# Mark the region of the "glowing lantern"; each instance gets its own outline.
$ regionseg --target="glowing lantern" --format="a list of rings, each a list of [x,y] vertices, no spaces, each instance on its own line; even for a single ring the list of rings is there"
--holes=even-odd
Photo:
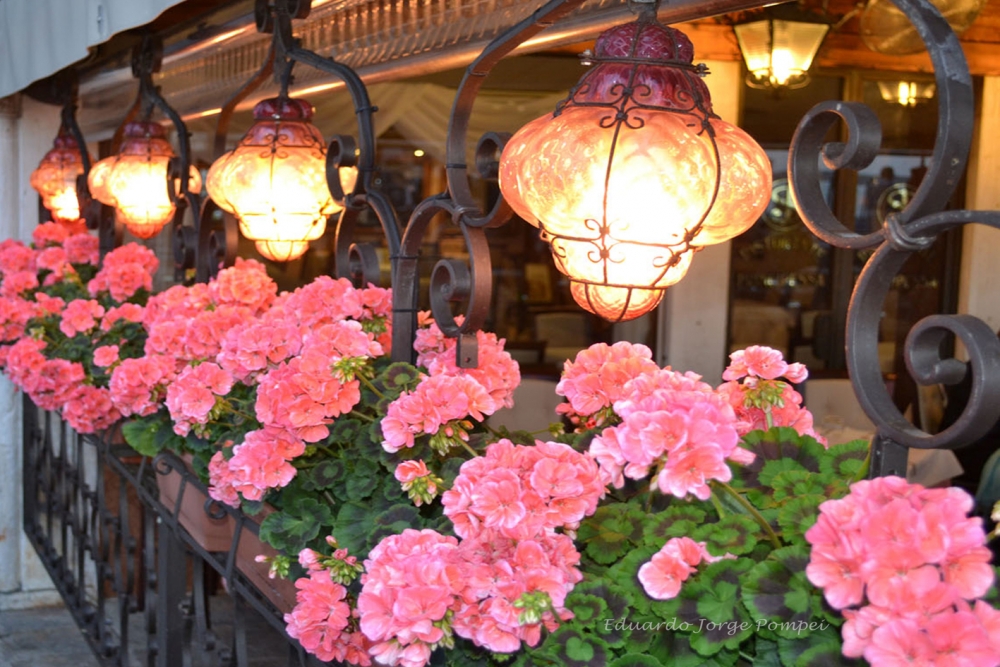
[[[326,146],[321,132],[309,121],[313,114],[312,106],[303,100],[281,97],[261,101],[254,109],[254,123],[235,148],[218,159],[209,170],[207,184],[208,193],[219,207],[237,217],[244,237],[254,241],[257,249],[263,256],[276,261],[289,261],[305,254],[310,241],[320,238],[325,231],[327,217],[343,209],[332,198],[326,179]],[[344,191],[352,191],[357,172],[351,168],[340,170]]]
[[[748,71],[747,83],[753,87],[778,89],[783,88],[800,88],[808,83],[808,72],[830,28],[829,23],[798,8],[799,7],[783,7],[771,9],[766,19],[734,25],[734,31]]]
[[[39,165],[31,174],[30,183],[42,198],[44,206],[50,211],[55,222],[74,223],[80,218],[80,210],[76,188],[77,177],[83,173],[82,156],[76,141],[65,127],[61,127],[54,143],[54,147],[44,155]]]
[[[93,165],[88,175],[88,189],[92,197],[106,205],[115,207],[117,203],[108,190],[108,178],[116,160],[116,156],[112,156],[100,160]]]
[[[709,93],[693,61],[693,46],[685,34],[652,21],[642,20],[603,32],[595,46],[594,66],[553,114],[529,122],[508,141],[500,160],[500,189],[516,213],[541,230],[541,237],[550,243],[556,267],[570,278],[572,295],[581,306],[607,320],[618,321],[635,318],[657,307],[665,289],[683,278],[698,247],[726,241],[754,225],[770,199],[771,166],[764,152],[745,132],[713,115]]]
[[[126,124],[122,146],[118,154],[100,161],[93,167],[88,177],[88,186],[93,196],[104,204],[115,207],[119,219],[134,236],[145,239],[155,236],[174,216],[176,208],[169,195],[168,163],[174,154],[163,127],[155,122],[135,122]],[[192,166],[189,176],[189,191],[196,194],[201,188],[201,177],[197,169]]]

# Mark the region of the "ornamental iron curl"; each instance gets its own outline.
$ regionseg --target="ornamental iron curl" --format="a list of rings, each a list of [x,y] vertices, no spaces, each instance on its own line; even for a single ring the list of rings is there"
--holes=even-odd
[[[441,260],[432,271],[430,302],[435,321],[446,336],[457,338],[457,362],[460,367],[474,367],[478,364],[477,333],[485,324],[492,288],[492,267],[485,229],[503,226],[514,214],[501,194],[490,211],[483,212],[472,194],[466,160],[469,123],[474,102],[487,76],[496,64],[520,45],[582,4],[584,0],[552,0],[492,41],[468,67],[459,85],[448,126],[446,168],[447,192],[427,198],[415,208],[407,225],[393,279],[393,356],[398,360],[413,361],[412,346],[416,330],[419,279],[418,272],[419,250],[430,223],[437,214],[444,213],[459,227],[469,253],[468,265],[456,260]],[[490,133],[481,138],[476,149],[476,168],[482,178],[495,178],[497,171],[498,158],[509,135]],[[467,301],[463,322],[459,325],[452,311],[452,303]]]
[[[796,130],[789,153],[789,181],[799,215],[812,232],[832,246],[854,250],[877,247],[857,279],[847,315],[846,350],[848,370],[861,407],[877,427],[870,475],[905,475],[907,448],[958,448],[981,438],[1000,417],[1000,340],[987,324],[972,315],[934,315],[918,321],[905,341],[905,363],[915,382],[924,385],[935,383],[955,384],[971,371],[972,388],[970,398],[957,422],[934,436],[910,424],[895,405],[882,377],[878,357],[879,321],[892,281],[912,254],[931,245],[944,231],[974,222],[1000,228],[1000,212],[955,211],[938,213],[953,193],[966,166],[974,126],[972,81],[959,40],[937,10],[927,0],[892,0],[914,25],[927,47],[935,70],[939,104],[937,136],[928,171],[914,196],[902,210],[888,217],[882,229],[865,235],[855,234],[838,221],[819,192],[818,159],[833,169],[862,169],[873,162],[881,142],[881,127],[874,113],[861,103],[822,102],[807,113]],[[971,358],[969,364],[941,356],[941,344],[952,335],[962,342]],[[823,136],[840,120],[847,126],[848,142],[823,144]]]

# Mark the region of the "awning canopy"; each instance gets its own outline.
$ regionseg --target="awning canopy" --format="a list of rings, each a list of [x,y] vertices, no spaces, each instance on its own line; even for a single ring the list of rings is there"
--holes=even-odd
[[[33,82],[46,77],[88,56],[89,49],[109,39],[116,33],[149,23],[171,6],[180,4],[182,0],[0,0],[0,98],[22,90]]]

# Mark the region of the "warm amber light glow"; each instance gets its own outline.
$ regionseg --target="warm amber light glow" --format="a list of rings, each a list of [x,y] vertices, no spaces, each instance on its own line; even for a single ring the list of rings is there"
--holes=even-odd
[[[829,25],[797,10],[785,9],[773,11],[790,14],[786,17],[770,16],[764,20],[735,24],[734,31],[748,71],[748,84],[757,87],[775,88],[804,86],[808,81],[808,72],[829,30]]]
[[[208,193],[219,207],[236,216],[245,237],[256,242],[257,249],[263,256],[276,261],[289,261],[305,254],[310,241],[320,238],[325,231],[327,217],[341,210],[342,206],[333,200],[326,181],[326,145],[318,129],[309,122],[313,112],[311,105],[302,100],[276,98],[260,102],[254,109],[255,122],[235,148],[218,159],[210,168],[207,179]],[[352,168],[342,170],[341,179],[345,193],[353,189],[357,171]]]
[[[586,74],[570,100],[556,113],[532,121],[519,130],[506,145],[500,163],[500,189],[516,213],[541,230],[542,238],[550,242],[556,267],[571,279],[572,295],[581,306],[611,321],[633,319],[655,308],[666,289],[684,276],[698,247],[723,242],[747,230],[758,219],[770,199],[771,165],[763,151],[744,131],[713,116],[707,87],[694,71],[661,61],[692,61],[693,48],[683,33],[653,23],[634,23],[603,33],[595,48],[596,67]],[[622,83],[634,78],[633,97],[623,96]],[[692,100],[702,100],[704,107],[692,106]]]
[[[40,163],[30,176],[30,185],[42,196],[43,204],[51,213],[54,221],[67,223],[74,222],[80,218],[80,210],[76,187],[77,177],[83,173],[82,157],[77,143],[65,128],[61,128],[54,142],[53,148],[45,154]]]
[[[881,96],[884,101],[910,107],[914,107],[933,98],[936,90],[935,82],[929,81],[900,81],[896,82],[888,81],[877,81]]]
[[[167,166],[174,153],[160,124],[149,122],[137,122],[126,125],[122,147],[117,155],[104,159],[95,164],[88,177],[88,187],[92,196],[107,205],[115,207],[119,219],[134,236],[145,239],[155,236],[174,216],[176,208],[168,193],[169,183]],[[201,188],[201,174],[192,166],[189,176],[188,190],[196,194]]]

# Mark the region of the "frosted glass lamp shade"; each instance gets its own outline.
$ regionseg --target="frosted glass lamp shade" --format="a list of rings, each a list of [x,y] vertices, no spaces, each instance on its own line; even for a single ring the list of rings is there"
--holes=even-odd
[[[54,222],[74,223],[81,217],[76,187],[77,177],[83,173],[82,157],[77,142],[65,128],[61,128],[54,142],[53,148],[47,152],[36,169],[30,175],[30,184],[42,198],[43,205],[50,211]]]
[[[310,242],[323,236],[329,216],[343,209],[333,198],[326,182],[326,145],[320,132],[310,121],[314,110],[306,101],[286,98],[275,98],[259,102],[254,110],[255,122],[233,150],[225,154],[212,165],[207,178],[208,193],[219,207],[236,216],[244,236],[254,242],[261,255],[276,261],[289,261],[304,254]],[[353,190],[357,174],[355,168],[341,169],[341,181],[346,193]]]
[[[516,213],[540,229],[542,238],[550,243],[556,267],[570,278],[572,295],[582,307],[611,321],[629,320],[656,308],[666,288],[683,278],[697,248],[730,239],[754,225],[770,199],[771,165],[763,150],[745,132],[713,115],[708,91],[694,66],[677,66],[693,60],[693,46],[682,32],[651,22],[642,21],[608,30],[597,39],[594,61],[598,64],[586,74],[565,103],[553,113],[526,124],[507,143],[500,161],[500,188]]]

